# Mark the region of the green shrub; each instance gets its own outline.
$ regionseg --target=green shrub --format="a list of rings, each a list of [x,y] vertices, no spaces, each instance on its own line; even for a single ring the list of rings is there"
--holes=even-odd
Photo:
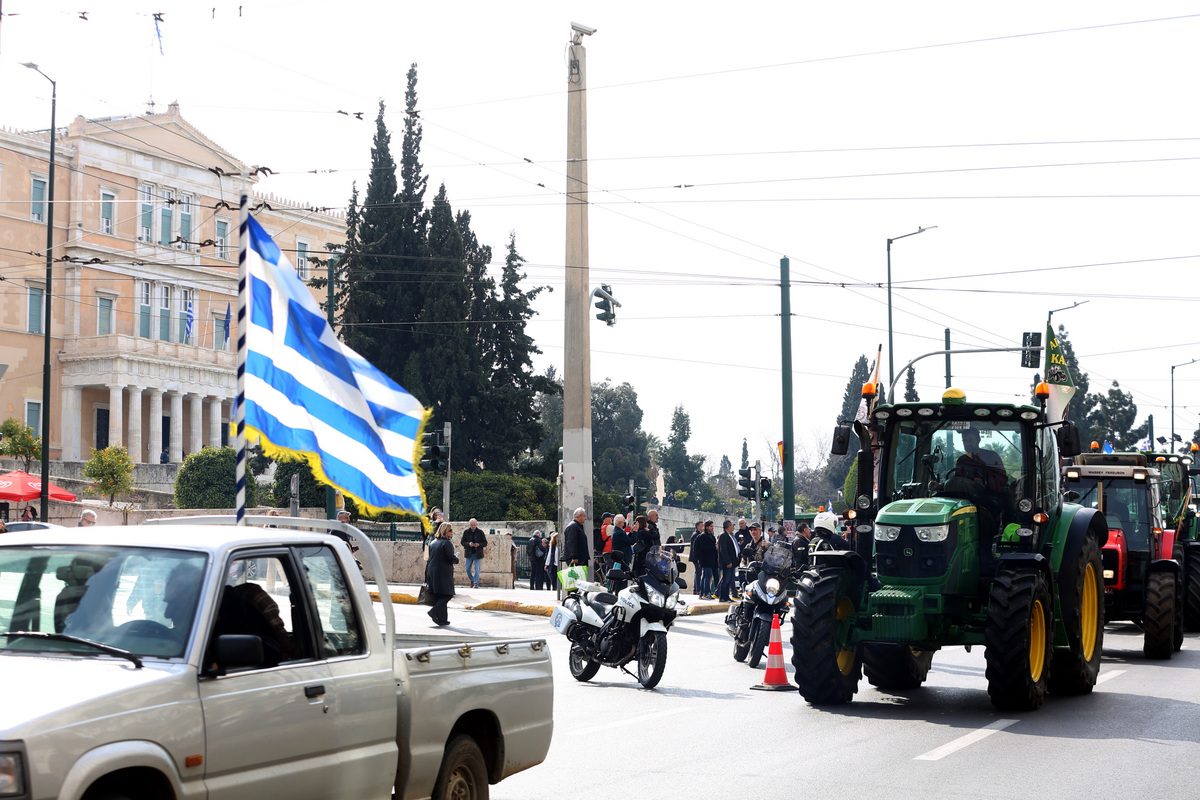
[[[181,466],[175,482],[174,500],[177,507],[184,509],[227,509],[236,507],[236,453],[232,447],[204,447],[200,452],[189,454]],[[257,503],[257,484],[247,470],[246,491],[246,508],[255,507]]]
[[[83,476],[92,479],[92,485],[85,490],[90,494],[95,494],[107,497],[111,508],[117,495],[128,494],[134,487],[134,465],[124,446],[110,446],[99,450],[94,450],[91,458],[83,467]]]

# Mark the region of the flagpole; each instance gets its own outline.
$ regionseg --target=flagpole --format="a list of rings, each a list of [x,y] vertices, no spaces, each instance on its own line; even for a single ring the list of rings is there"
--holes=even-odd
[[[237,379],[235,408],[236,430],[236,517],[237,525],[245,525],[245,401],[246,340],[248,316],[247,311],[249,300],[248,293],[246,263],[248,247],[248,195],[242,194],[240,198],[239,221],[239,271],[238,288],[239,306],[237,318],[238,334]]]

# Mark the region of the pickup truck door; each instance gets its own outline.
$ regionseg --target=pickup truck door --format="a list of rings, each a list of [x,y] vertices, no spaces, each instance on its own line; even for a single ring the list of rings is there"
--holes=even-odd
[[[300,572],[289,549],[233,553],[225,568],[223,586],[202,662],[206,668],[214,662],[213,640],[220,634],[252,634],[263,638],[265,664],[201,679],[199,690],[205,726],[205,778],[210,800],[259,800],[270,797],[322,800],[337,796],[340,775],[333,718],[329,711],[331,674],[327,663],[316,652],[316,633]]]
[[[357,799],[390,797],[397,769],[397,700],[391,653],[384,651],[381,636],[368,636],[366,625],[376,625],[372,607],[360,608],[362,598],[355,595],[345,572],[346,567],[330,546],[295,547],[295,552],[306,576],[315,611],[318,649],[327,662],[331,674],[328,703],[343,771],[336,796]]]

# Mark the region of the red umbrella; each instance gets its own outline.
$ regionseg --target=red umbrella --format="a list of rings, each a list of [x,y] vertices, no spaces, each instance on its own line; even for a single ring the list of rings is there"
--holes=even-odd
[[[22,471],[14,471],[0,476],[0,501],[12,501],[19,502],[41,498],[42,485],[40,477],[32,476]],[[75,495],[51,483],[49,495],[51,499],[66,501],[75,501]]]

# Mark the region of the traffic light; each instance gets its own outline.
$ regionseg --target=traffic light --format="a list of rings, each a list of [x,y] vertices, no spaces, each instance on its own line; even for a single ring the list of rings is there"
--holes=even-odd
[[[441,432],[432,432],[423,434],[423,445],[425,452],[425,457],[421,460],[419,465],[421,469],[428,472],[439,473],[445,472],[448,467],[449,448],[441,444]]]
[[[648,506],[650,497],[648,487],[640,486],[635,486],[635,493],[636,497],[640,498],[641,502],[636,505],[640,506]]]
[[[770,497],[771,485],[771,480],[766,477],[761,477],[759,483],[761,499],[765,500]]]
[[[756,495],[755,486],[755,481],[753,477],[753,468],[748,468],[739,470],[739,495],[748,499],[755,499]]]
[[[626,515],[632,514],[636,509],[635,497],[631,494],[625,494],[623,498],[624,504],[624,511]]]
[[[602,312],[596,315],[597,319],[602,321],[612,327],[615,323],[615,318],[614,301],[612,297],[611,289],[610,285],[602,284],[599,290],[593,293],[597,300],[594,306]]]

